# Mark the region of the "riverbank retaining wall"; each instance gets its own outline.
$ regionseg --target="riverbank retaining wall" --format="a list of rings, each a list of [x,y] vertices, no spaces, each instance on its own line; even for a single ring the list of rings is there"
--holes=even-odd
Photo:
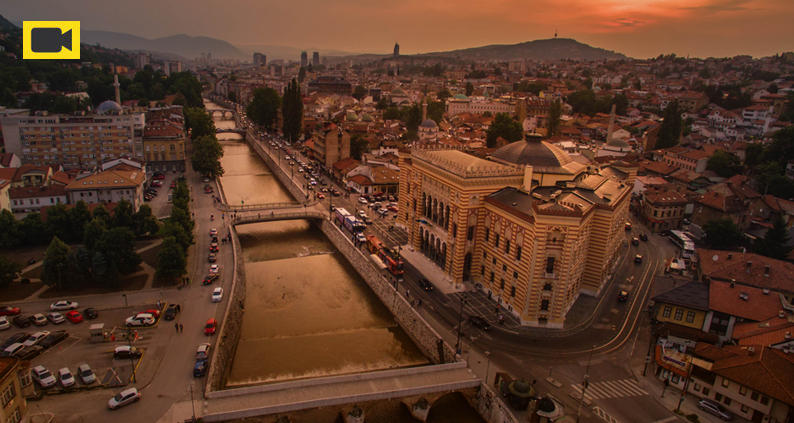
[[[245,139],[251,147],[266,164],[269,169],[280,182],[298,202],[303,202],[308,199],[307,192],[294,181],[274,160],[263,145],[266,141],[259,139],[250,127],[246,133]],[[276,153],[281,155],[281,152]]]

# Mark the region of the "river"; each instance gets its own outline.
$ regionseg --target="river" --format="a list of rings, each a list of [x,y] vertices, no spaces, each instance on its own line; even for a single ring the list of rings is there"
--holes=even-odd
[[[242,247],[247,292],[240,339],[227,381],[227,387],[403,367],[425,365],[428,361],[362,279],[318,229],[306,221],[282,221],[237,226],[237,231]],[[294,200],[238,133],[218,134],[225,154],[221,162],[225,172],[220,181],[229,204],[281,202]],[[480,422],[479,417],[462,398],[449,397],[432,410],[430,422]],[[405,412],[388,411],[378,420],[399,423],[413,421]],[[234,127],[234,121],[215,120],[218,128]]]

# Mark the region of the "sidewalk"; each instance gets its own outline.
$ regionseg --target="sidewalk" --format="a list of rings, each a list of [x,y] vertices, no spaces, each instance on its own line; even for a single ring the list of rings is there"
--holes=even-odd
[[[447,274],[438,266],[420,252],[414,250],[409,244],[402,247],[400,254],[403,259],[417,270],[421,274],[431,282],[439,291],[445,295],[466,291],[468,287],[464,284],[453,285],[451,277]]]

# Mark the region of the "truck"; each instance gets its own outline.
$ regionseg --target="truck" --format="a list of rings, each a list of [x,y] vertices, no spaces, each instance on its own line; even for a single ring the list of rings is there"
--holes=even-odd
[[[400,258],[398,250],[395,248],[391,249],[383,247],[378,250],[378,256],[379,256],[390,273],[395,276],[400,276],[404,274],[403,263],[402,259]]]
[[[375,254],[382,248],[382,242],[374,235],[368,235],[366,236],[367,242],[367,246],[370,252],[370,253]]]

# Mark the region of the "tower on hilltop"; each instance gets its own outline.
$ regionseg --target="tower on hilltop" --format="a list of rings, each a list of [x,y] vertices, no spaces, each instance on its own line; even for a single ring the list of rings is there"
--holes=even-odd
[[[393,56],[396,57],[394,58],[399,57],[399,50],[400,48],[398,43],[395,43],[393,51]]]

